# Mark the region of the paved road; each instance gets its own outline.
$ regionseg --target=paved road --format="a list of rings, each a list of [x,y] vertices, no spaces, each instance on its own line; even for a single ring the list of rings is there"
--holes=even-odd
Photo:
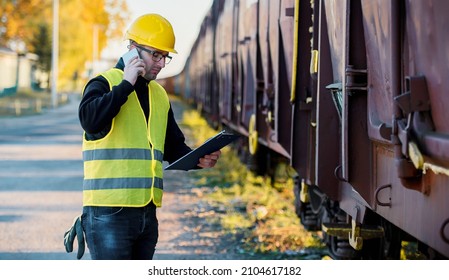
[[[75,216],[81,211],[82,162],[81,150],[82,130],[79,124],[76,113],[79,100],[73,95],[69,104],[56,109],[51,109],[37,116],[15,117],[0,117],[0,259],[22,260],[27,259],[76,259],[75,254],[66,254],[63,244],[63,235]]]

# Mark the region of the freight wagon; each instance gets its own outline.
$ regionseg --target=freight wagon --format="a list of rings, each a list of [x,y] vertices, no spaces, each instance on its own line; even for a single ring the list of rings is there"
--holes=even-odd
[[[339,259],[398,259],[403,241],[414,241],[429,259],[449,257],[449,115],[449,17],[449,2],[442,0],[401,0],[395,1],[373,0],[245,0],[216,0],[205,18],[186,65],[180,74],[170,78],[175,92],[198,107],[212,125],[226,128],[244,136],[246,149],[258,163],[258,171],[270,172],[278,161],[287,161],[297,173],[295,180],[296,210],[302,224],[309,230],[322,231],[332,257]]]

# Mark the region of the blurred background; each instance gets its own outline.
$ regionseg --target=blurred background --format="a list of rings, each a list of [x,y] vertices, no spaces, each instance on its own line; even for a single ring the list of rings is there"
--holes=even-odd
[[[197,0],[193,1],[177,0],[32,0],[1,0],[0,5],[1,14],[0,23],[0,64],[2,65],[0,79],[0,97],[16,95],[21,92],[28,92],[52,95],[52,104],[58,104],[58,93],[71,92],[80,92],[86,81],[98,73],[115,65],[118,59],[126,50],[127,42],[123,40],[123,35],[130,23],[137,17],[146,13],[160,13],[172,23],[176,36],[176,48],[178,53],[173,60],[160,74],[160,78],[175,75],[181,71],[194,41],[198,34],[200,25],[213,0]]]

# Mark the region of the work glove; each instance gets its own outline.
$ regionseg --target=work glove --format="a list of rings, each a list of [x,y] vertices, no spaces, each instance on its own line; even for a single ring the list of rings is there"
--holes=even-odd
[[[64,233],[64,245],[67,253],[69,253],[73,251],[73,244],[76,236],[77,237],[78,245],[77,259],[81,259],[84,254],[85,250],[85,241],[83,229],[81,223],[81,215],[80,215],[76,217],[75,218],[71,227],[71,228]]]

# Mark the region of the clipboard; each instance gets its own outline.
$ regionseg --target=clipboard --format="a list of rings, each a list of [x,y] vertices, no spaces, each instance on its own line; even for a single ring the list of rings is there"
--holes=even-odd
[[[164,170],[183,170],[187,171],[196,168],[200,158],[206,155],[219,150],[227,145],[231,143],[241,136],[229,133],[224,130],[214,136],[205,141],[202,145],[188,153],[171,164],[165,167]]]

